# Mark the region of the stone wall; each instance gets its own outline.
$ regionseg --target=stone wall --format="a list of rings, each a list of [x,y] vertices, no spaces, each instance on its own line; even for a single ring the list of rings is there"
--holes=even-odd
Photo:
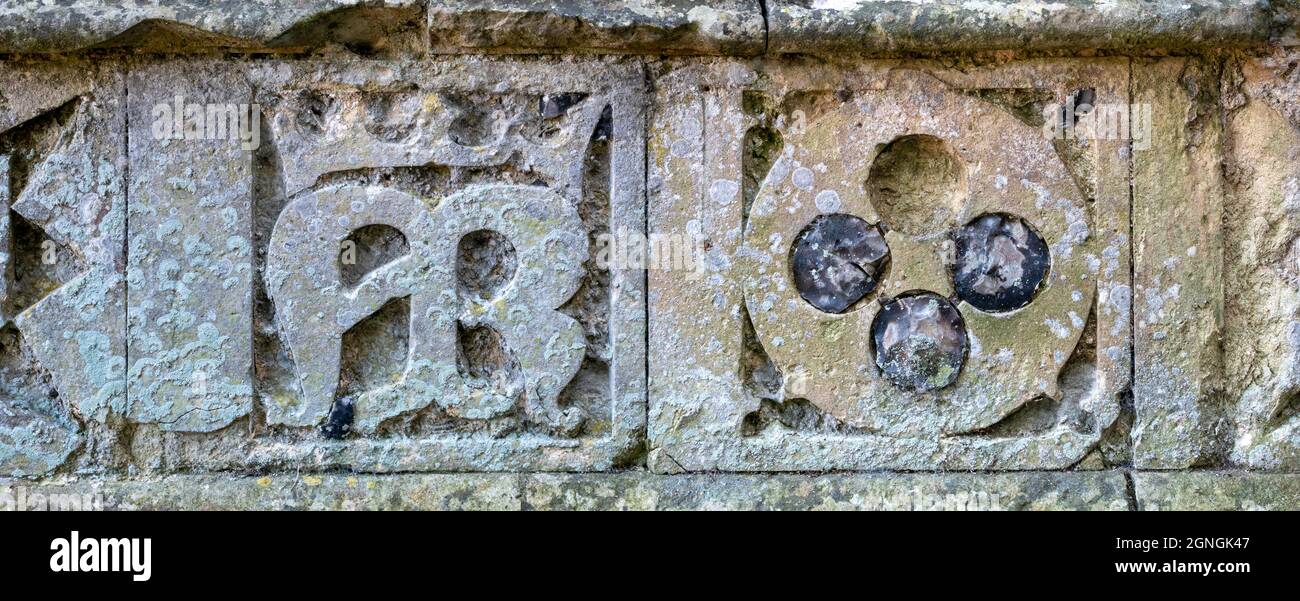
[[[1291,2],[737,0],[539,1],[154,0],[130,3],[11,1],[0,7],[0,195],[11,209],[0,218],[0,509],[90,497],[101,508],[804,509],[1294,509],[1300,506],[1300,66]]]

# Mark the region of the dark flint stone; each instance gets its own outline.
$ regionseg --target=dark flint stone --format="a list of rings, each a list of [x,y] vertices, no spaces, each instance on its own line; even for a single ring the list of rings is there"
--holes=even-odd
[[[1050,263],[1050,253],[1044,240],[1020,218],[1001,214],[985,214],[959,229],[956,239],[955,287],[958,297],[980,310],[988,312],[1004,312],[1018,309],[1030,303],[1046,278]]]
[[[875,319],[872,330],[877,365],[887,379],[900,388],[925,391],[941,389],[955,382],[965,361],[968,344],[964,321],[956,307],[946,299],[932,293],[922,293],[916,295],[901,297],[885,305]]]
[[[843,313],[875,289],[888,262],[889,250],[879,228],[856,216],[845,214],[832,214],[817,217],[795,239],[792,256],[792,268],[796,287],[802,298],[820,310],[829,313]]]

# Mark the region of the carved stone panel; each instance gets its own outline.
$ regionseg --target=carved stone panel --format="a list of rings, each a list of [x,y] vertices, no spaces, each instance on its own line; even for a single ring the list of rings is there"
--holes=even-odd
[[[1120,419],[1129,380],[1127,135],[1095,136],[1089,120],[1127,116],[1127,69],[1122,61],[1054,61],[958,72],[926,64],[868,63],[851,72],[785,63],[754,69],[739,63],[680,69],[660,80],[661,107],[651,128],[651,235],[690,235],[701,239],[703,269],[651,271],[651,467],[657,470],[1042,469],[1125,461],[1126,445],[1106,445],[1127,422]]]
[[[124,235],[125,225],[124,81],[120,70],[110,65],[95,66],[80,63],[35,65],[16,62],[0,66],[0,86],[8,101],[0,104],[0,249],[0,476],[38,476],[62,467],[86,441],[86,429],[100,430],[105,421],[125,407]]]
[[[214,263],[230,273],[210,271],[185,284],[192,303],[248,303],[212,334],[223,340],[224,362],[248,389],[251,407],[208,402],[204,415],[231,408],[225,428],[187,427],[183,432],[156,432],[158,464],[206,469],[299,467],[392,470],[598,470],[637,461],[644,432],[644,278],[639,266],[608,260],[602,249],[644,232],[644,77],[640,64],[614,59],[463,59],[420,62],[262,61],[239,66],[261,117],[257,149],[226,170],[249,180],[199,192],[191,216],[211,207],[197,236],[219,252],[241,252]],[[252,244],[216,243],[246,231]],[[220,221],[233,207],[234,222]]]

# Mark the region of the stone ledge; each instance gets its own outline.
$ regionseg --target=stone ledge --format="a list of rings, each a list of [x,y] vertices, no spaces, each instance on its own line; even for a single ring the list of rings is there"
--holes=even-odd
[[[1065,472],[793,474],[698,474],[656,475],[641,471],[606,474],[339,474],[248,476],[213,474],[131,479],[64,478],[41,482],[0,480],[0,510],[59,508],[122,510],[813,510],[1127,510],[1132,508],[1123,470]],[[1294,510],[1300,507],[1300,475],[1227,471],[1131,472],[1138,510]]]
[[[145,0],[128,4],[83,0],[54,4],[41,0],[13,0],[0,7],[0,53],[57,53],[83,50],[126,49],[148,53],[236,51],[302,52],[336,45],[362,54],[385,55],[422,52],[428,43],[424,30],[425,0],[384,0],[360,2],[353,0]]]
[[[1190,472],[1134,472],[1133,477],[1138,509],[1145,510],[1213,511],[1242,510],[1271,510],[1294,511],[1300,508],[1300,474],[1231,472],[1227,471],[1194,471]]]
[[[768,0],[769,48],[770,53],[863,54],[993,51],[1006,49],[1048,51],[1223,48],[1267,45],[1275,26],[1273,10],[1265,0],[1195,0],[1176,2],[1070,0],[1063,2],[1022,1],[1001,3],[948,0],[921,2],[834,0]]]
[[[1291,25],[1297,12],[1290,2],[1203,0],[1175,3],[1081,0],[1048,3],[1034,0],[974,4],[945,0],[924,3],[876,0],[767,0],[765,6],[757,0],[715,0],[705,3],[686,0],[378,0],[148,0],[112,7],[99,0],[78,0],[55,4],[40,0],[13,0],[0,9],[0,53],[56,53],[95,49],[122,49],[150,53],[233,51],[295,53],[340,49],[369,57],[471,52],[512,53],[586,52],[683,55],[756,55],[764,53],[887,55],[1007,50],[1085,53],[1095,50],[1185,51],[1294,42]]]
[[[31,510],[45,503],[84,503],[110,510],[270,510],[293,509],[439,510],[454,509],[495,510],[788,510],[1126,510],[1129,506],[1123,472],[1100,472],[1018,472],[995,474],[945,473],[726,475],[694,474],[660,476],[638,471],[613,474],[535,474],[275,475],[271,476],[185,475],[129,480],[69,479],[30,484],[18,481],[0,482],[0,511],[22,504]]]
[[[493,52],[595,52],[694,55],[758,55],[764,51],[764,21],[758,0],[714,0],[710,2],[695,2],[688,0],[658,0],[650,2],[629,2],[621,0],[444,0],[429,3],[431,50],[436,53]]]

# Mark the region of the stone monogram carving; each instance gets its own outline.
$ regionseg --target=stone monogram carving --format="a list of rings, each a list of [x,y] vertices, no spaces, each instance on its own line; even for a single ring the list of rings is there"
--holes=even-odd
[[[1,69],[0,126],[0,191],[11,210],[0,223],[0,393],[0,473],[24,476],[46,473],[75,460],[91,466],[150,470],[352,466],[375,470],[589,470],[635,462],[645,432],[644,279],[637,265],[603,264],[596,260],[595,241],[612,234],[644,237],[644,74],[640,65],[600,59],[454,59],[341,66],[329,61],[268,61],[252,66],[200,58],[172,62],[143,59],[124,69],[91,69],[92,78],[66,67]],[[222,136],[188,124],[207,106],[250,108]],[[185,136],[159,135],[157,112],[172,107]],[[357,265],[341,265],[339,243],[356,239],[368,255]],[[371,240],[364,232],[381,225],[391,231]],[[231,138],[229,132],[256,133],[251,139]],[[381,238],[393,248],[367,246]]]
[[[579,414],[557,405],[557,395],[577,372],[587,346],[579,322],[555,310],[578,290],[588,242],[575,207],[551,190],[526,186],[488,185],[472,187],[439,200],[435,208],[431,202],[387,188],[351,186],[319,190],[292,202],[283,211],[270,244],[266,280],[295,360],[304,403],[292,407],[267,407],[269,422],[300,426],[316,425],[326,417],[336,396],[343,333],[396,297],[410,297],[410,357],[399,383],[364,392],[355,404],[357,430],[370,433],[384,420],[428,405],[435,400],[452,415],[473,419],[493,418],[511,410],[520,394],[527,399],[529,414],[564,431],[578,426]],[[503,290],[490,299],[458,298],[455,266],[458,243],[467,235],[484,229],[500,233],[513,245],[519,260],[513,277]],[[457,323],[467,327],[486,325],[498,331],[515,353],[523,372],[527,390],[498,392],[457,372]],[[341,283],[337,251],[353,230],[376,224],[396,227],[409,240],[410,253],[371,272],[352,288]]]
[[[262,145],[252,156],[252,380],[260,410],[249,419],[268,428],[245,454],[210,455],[183,445],[174,460],[189,465],[346,465],[378,470],[593,469],[631,459],[644,423],[644,281],[634,266],[599,263],[595,250],[600,236],[644,233],[643,78],[640,68],[606,60],[457,58],[414,62],[371,62],[345,66],[329,61],[269,61],[245,72],[263,116]]]

